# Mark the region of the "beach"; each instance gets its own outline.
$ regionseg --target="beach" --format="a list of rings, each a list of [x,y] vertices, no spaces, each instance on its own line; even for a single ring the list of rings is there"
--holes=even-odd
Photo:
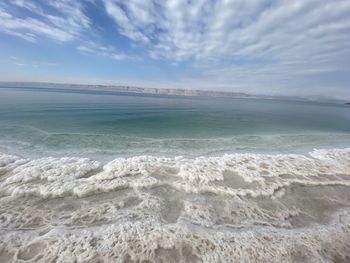
[[[272,262],[348,262],[350,253],[350,131],[348,109],[343,105],[319,103],[224,99],[220,98],[198,98],[131,96],[108,96],[93,94],[1,89],[0,136],[0,262]]]

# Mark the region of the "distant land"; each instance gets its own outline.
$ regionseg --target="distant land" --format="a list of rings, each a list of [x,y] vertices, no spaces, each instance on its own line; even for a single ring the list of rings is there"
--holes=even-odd
[[[203,97],[219,97],[261,99],[275,99],[295,101],[335,101],[322,98],[308,98],[292,96],[268,95],[250,94],[239,92],[218,91],[208,90],[179,89],[161,88],[151,88],[130,86],[114,85],[96,85],[74,84],[69,84],[42,82],[0,82],[0,88],[8,87],[13,88],[47,89],[56,89],[73,91],[102,92],[110,94],[118,94],[123,93],[156,95],[177,96],[188,96],[192,97],[196,96]]]

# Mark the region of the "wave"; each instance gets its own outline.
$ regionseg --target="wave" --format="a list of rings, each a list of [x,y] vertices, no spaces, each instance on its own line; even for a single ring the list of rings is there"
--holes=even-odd
[[[219,157],[206,157],[188,158],[180,156],[174,157],[138,156],[127,158],[118,158],[106,163],[86,158],[65,157],[57,158],[50,157],[31,159],[0,153],[0,261],[13,260],[72,262],[125,262],[129,261],[182,262],[316,262],[323,261],[346,262],[350,254],[350,190],[350,148],[344,149],[314,150],[307,155],[295,154],[226,154]]]
[[[222,155],[225,153],[267,153],[271,154],[280,153],[291,153],[304,154],[316,147],[325,148],[343,147],[350,144],[350,134],[342,133],[335,134],[321,133],[285,134],[249,134],[224,137],[201,137],[197,138],[175,137],[169,137],[149,138],[141,136],[125,136],[121,134],[75,133],[52,133],[29,126],[6,126],[0,127],[0,131],[3,135],[0,139],[0,152],[34,157],[51,156],[57,157],[72,156],[86,157],[102,161],[111,161],[111,157],[128,157],[144,155],[163,157],[161,156],[172,157],[180,155],[184,155],[189,158],[194,158],[198,156],[205,156]]]
[[[350,148],[339,150],[315,150],[309,153],[309,156],[294,154],[280,154],[276,155],[256,154],[227,154],[220,157],[199,157],[191,159],[179,156],[173,158],[149,156],[140,156],[128,158],[118,158],[106,164],[86,158],[74,158],[70,157],[56,158],[50,157],[31,160],[4,154],[0,155],[1,173],[12,172],[10,176],[2,183],[2,188],[8,195],[19,194],[34,194],[44,197],[48,196],[57,197],[68,195],[75,195],[79,197],[100,192],[106,192],[123,187],[142,188],[153,187],[160,184],[169,184],[178,190],[195,193],[204,192],[220,193],[230,195],[251,195],[255,197],[261,195],[272,195],[275,189],[295,183],[315,185],[323,185],[336,184],[348,186],[350,182],[348,176],[350,172]],[[33,185],[32,181],[42,180],[46,183]],[[244,182],[245,187],[241,188],[237,180]],[[247,187],[254,184],[254,188]]]

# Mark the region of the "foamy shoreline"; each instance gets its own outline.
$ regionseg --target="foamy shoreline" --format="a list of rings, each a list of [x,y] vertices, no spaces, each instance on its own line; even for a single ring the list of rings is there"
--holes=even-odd
[[[86,158],[53,158],[27,159],[0,153],[0,245],[0,261],[24,259],[35,261],[80,262],[120,262],[148,260],[152,262],[189,262],[323,262],[348,262],[350,251],[350,148],[345,149],[315,150],[306,155],[292,154],[228,154],[220,157],[174,158],[143,156],[128,158],[118,158],[105,164]]]

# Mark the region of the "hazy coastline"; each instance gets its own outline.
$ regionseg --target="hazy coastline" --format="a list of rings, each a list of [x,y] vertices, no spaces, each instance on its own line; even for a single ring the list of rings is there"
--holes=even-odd
[[[55,90],[69,92],[79,92],[92,93],[97,92],[101,94],[103,93],[107,95],[124,95],[122,94],[130,95],[135,94],[173,96],[196,97],[208,97],[254,99],[281,100],[290,101],[313,102],[342,102],[342,100],[316,96],[312,97],[305,97],[281,95],[251,94],[240,92],[234,92],[211,90],[182,89],[176,88],[153,88],[122,85],[97,85],[75,84],[52,83],[44,82],[10,82],[0,81],[0,88],[18,88],[40,90]]]

